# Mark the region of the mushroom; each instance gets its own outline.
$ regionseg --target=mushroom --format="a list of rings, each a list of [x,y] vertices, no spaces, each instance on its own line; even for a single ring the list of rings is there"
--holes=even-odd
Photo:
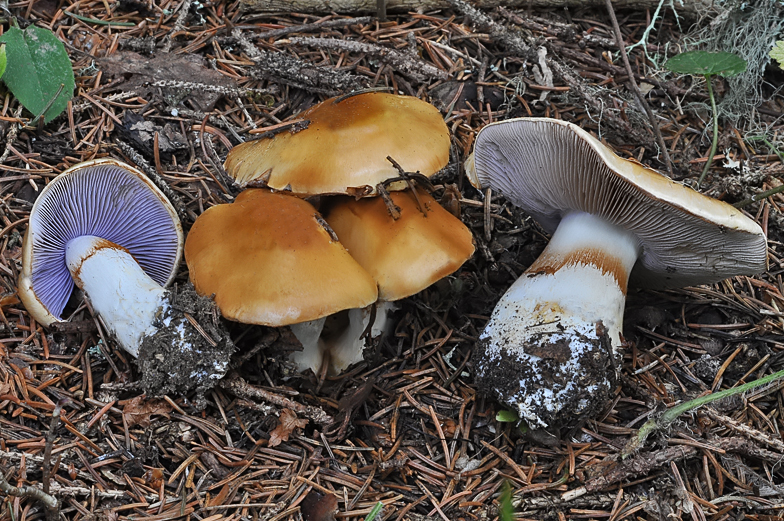
[[[318,372],[326,355],[330,367],[338,372],[357,360],[354,353],[341,351],[338,339],[341,333],[322,334],[322,330],[333,331],[343,328],[330,327],[343,321],[361,334],[367,324],[361,324],[366,317],[362,310],[376,301],[378,293],[375,281],[347,252],[324,220],[311,204],[296,197],[263,189],[248,189],[239,194],[234,203],[214,206],[205,211],[195,222],[188,235],[185,246],[185,256],[192,282],[201,295],[211,295],[225,317],[239,322],[277,327],[288,325],[303,345],[303,351],[294,357],[301,369],[310,368]],[[343,310],[352,310],[338,316]]]
[[[253,142],[244,143],[232,149],[225,162],[226,171],[242,186],[265,187],[302,196],[328,196],[343,194],[359,198],[381,194],[415,185],[410,180],[430,176],[448,164],[450,147],[449,131],[439,111],[431,105],[414,97],[394,95],[376,92],[363,92],[329,99],[301,113],[299,123]],[[336,373],[362,359],[362,352],[369,339],[378,338],[385,327],[388,305],[380,304],[374,307],[355,307],[335,315],[294,325],[292,329],[305,347],[304,351],[292,354],[292,358],[303,371],[309,367],[318,373],[323,356],[329,352],[329,372]],[[382,220],[390,220],[386,207],[381,201],[373,205]],[[461,237],[471,236],[467,228],[457,221],[463,229]],[[394,182],[401,176],[409,182]],[[329,206],[328,197],[319,200]],[[318,350],[307,345],[320,345]]]
[[[448,164],[450,145],[449,131],[439,111],[431,105],[414,97],[375,92],[330,98],[299,114],[307,126],[304,130],[284,130],[272,136],[241,144],[231,150],[225,162],[226,171],[243,187],[251,182],[301,195],[347,194],[357,196],[374,195],[378,184],[400,174],[386,157],[394,158],[405,171],[430,176]]]
[[[471,170],[480,185],[498,191],[537,220],[553,236],[541,255],[500,299],[476,347],[476,376],[480,386],[513,408],[533,428],[557,428],[583,419],[604,409],[613,393],[620,364],[621,330],[628,282],[658,288],[711,283],[731,276],[753,274],[766,270],[766,238],[759,226],[732,206],[700,194],[637,163],[620,158],[592,136],[574,124],[546,118],[524,118],[489,124],[477,134]]]
[[[78,164],[68,169],[45,186],[34,203],[23,245],[22,268],[18,283],[19,295],[31,316],[45,327],[63,320],[62,313],[76,284],[83,290],[96,312],[122,348],[136,358],[148,351],[142,346],[154,346],[156,337],[165,337],[168,351],[179,357],[176,361],[189,371],[186,388],[198,388],[225,374],[231,350],[213,339],[211,344],[195,332],[186,317],[173,308],[169,292],[165,288],[174,278],[182,250],[182,228],[175,211],[161,191],[143,174],[131,166],[108,158]]]
[[[368,309],[351,311],[362,312],[363,321],[352,328],[347,328],[336,345],[345,353],[350,353],[353,361],[361,361],[365,349],[371,345],[370,340],[380,337],[388,326],[388,313],[394,309],[394,302],[415,294],[457,270],[474,252],[473,236],[468,228],[457,218],[442,207],[426,192],[415,194],[410,190],[389,193],[390,200],[398,209],[398,219],[392,219],[383,198],[369,198],[357,199],[346,197],[335,198],[328,207],[325,219],[349,253],[373,278],[378,285],[379,297],[371,313]],[[374,321],[370,335],[365,333],[372,316]]]
[[[409,190],[389,193],[392,202],[401,209],[399,219],[391,218],[382,198],[356,199],[345,197],[332,204],[325,215],[327,221],[343,245],[357,262],[369,272],[379,285],[379,300],[385,302],[396,301],[415,294],[458,269],[474,252],[473,238],[469,229],[457,218],[438,204],[428,193],[422,192],[415,195]]]

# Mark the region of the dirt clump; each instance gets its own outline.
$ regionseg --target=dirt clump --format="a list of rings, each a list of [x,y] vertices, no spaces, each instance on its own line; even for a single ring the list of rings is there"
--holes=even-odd
[[[158,333],[144,338],[136,363],[141,374],[141,386],[148,395],[153,396],[193,394],[193,406],[203,408],[206,404],[204,396],[227,372],[231,355],[235,349],[227,331],[221,326],[217,308],[212,300],[197,294],[191,283],[167,291],[172,304],[157,321]],[[186,350],[181,346],[189,346]]]

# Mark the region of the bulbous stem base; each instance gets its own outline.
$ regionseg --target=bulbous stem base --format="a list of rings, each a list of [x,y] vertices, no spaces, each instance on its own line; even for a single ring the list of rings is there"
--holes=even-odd
[[[476,373],[479,386],[515,409],[519,416],[534,427],[555,427],[597,413],[611,396],[619,366],[622,320],[629,274],[638,256],[639,247],[635,236],[591,214],[575,213],[564,217],[547,247],[536,261],[509,289],[496,306],[477,347]]]

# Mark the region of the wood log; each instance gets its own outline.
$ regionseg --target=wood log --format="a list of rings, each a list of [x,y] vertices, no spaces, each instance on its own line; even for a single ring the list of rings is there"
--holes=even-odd
[[[347,15],[377,13],[377,0],[240,0],[246,10],[258,13],[289,13],[293,12],[306,13],[337,13]],[[604,9],[605,0],[472,0],[472,6],[485,10],[501,6],[511,9],[540,8],[550,8],[567,7],[574,9],[581,7],[592,7]],[[427,11],[450,8],[448,0],[387,0],[386,9],[388,13]],[[685,0],[682,5],[678,2],[674,2],[678,15],[693,19],[714,12],[717,8],[714,0]],[[656,9],[661,0],[612,0],[615,9]],[[665,6],[663,11],[669,8]]]

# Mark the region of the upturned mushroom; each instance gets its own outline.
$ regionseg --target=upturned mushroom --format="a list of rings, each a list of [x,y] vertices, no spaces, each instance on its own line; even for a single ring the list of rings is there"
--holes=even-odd
[[[378,184],[400,174],[386,157],[395,159],[405,171],[431,176],[448,164],[450,145],[449,130],[435,107],[417,98],[377,92],[368,92],[328,99],[299,114],[305,129],[282,130],[272,136],[241,144],[230,151],[225,163],[226,171],[241,187],[251,183],[300,195],[346,194],[354,196],[375,195]]]
[[[176,365],[187,372],[183,390],[208,387],[211,381],[222,376],[227,369],[231,349],[218,338],[209,342],[196,332],[186,317],[172,306],[169,292],[165,288],[174,278],[182,250],[182,229],[175,211],[161,191],[139,171],[128,165],[112,159],[104,158],[74,165],[54,179],[41,191],[32,208],[23,247],[22,268],[18,283],[19,295],[31,316],[45,326],[64,320],[62,314],[76,284],[87,296],[96,312],[122,348],[134,357],[160,354],[144,348],[156,344],[156,339],[166,338],[166,351],[177,360]]]
[[[479,386],[510,406],[532,427],[556,429],[588,417],[604,408],[612,395],[620,365],[623,314],[628,281],[644,287],[664,288],[715,282],[731,276],[756,274],[766,269],[766,239],[760,227],[734,207],[698,193],[632,161],[622,159],[580,127],[563,121],[544,118],[512,119],[485,126],[477,136],[470,170],[481,187],[490,187],[530,214],[553,236],[543,253],[502,296],[477,344],[475,368]]]

